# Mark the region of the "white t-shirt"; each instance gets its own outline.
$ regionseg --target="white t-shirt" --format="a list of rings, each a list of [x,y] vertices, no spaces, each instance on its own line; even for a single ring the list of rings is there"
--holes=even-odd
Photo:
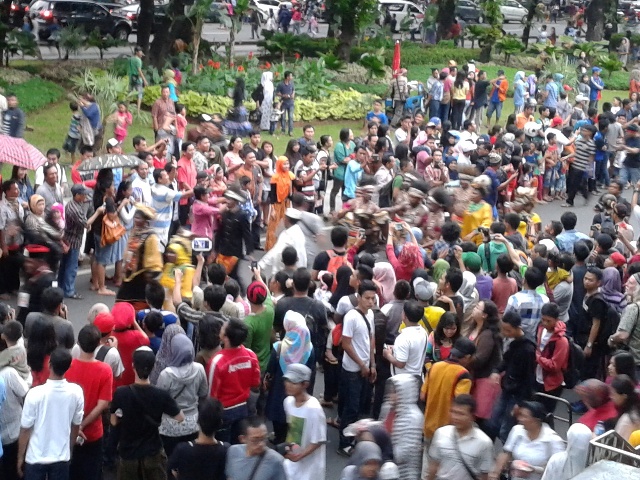
[[[26,395],[21,418],[21,428],[32,429],[25,460],[27,464],[66,462],[70,460],[70,441],[71,425],[80,425],[83,418],[84,402],[83,391],[79,385],[62,380],[54,380],[48,379],[45,384],[32,388]]]
[[[409,135],[409,133],[405,131],[401,128],[398,128],[395,132],[396,145],[402,143],[406,142],[407,139]]]
[[[405,327],[400,333],[396,339],[393,346],[393,355],[398,361],[406,363],[404,368],[397,368],[392,366],[392,375],[404,373],[415,375],[421,375],[425,360],[428,336],[426,330],[419,326]]]
[[[121,359],[119,352],[116,347],[111,347],[107,352],[103,361],[111,367],[113,374],[114,379],[119,377],[124,372],[125,368]],[[71,353],[73,358],[79,358],[81,350],[78,344],[75,344],[72,349]],[[97,355],[103,345],[99,345],[94,352],[94,355]]]
[[[65,168],[59,163],[55,164],[58,176],[58,185],[62,186],[62,184],[66,184],[67,180]],[[44,165],[43,165],[36,169],[35,176],[35,185],[42,185],[44,182]]]
[[[360,312],[354,308],[346,314],[343,319],[343,337],[351,337],[352,343],[356,355],[367,365],[369,365],[370,359],[370,343],[373,336],[374,320],[373,312],[369,310],[366,315],[368,322],[368,326]],[[343,368],[349,372],[360,372],[360,366],[347,353],[343,357]]]
[[[556,432],[547,425],[543,423],[541,433],[536,440],[530,440],[522,425],[517,425],[512,428],[503,449],[507,452],[511,452],[513,460],[522,460],[535,467],[544,467],[547,463],[553,454],[564,451],[565,447],[563,442]],[[532,472],[528,477],[529,480],[541,480],[542,473]]]
[[[344,295],[339,301],[335,312],[343,316],[347,314],[347,313],[355,308],[348,295]],[[380,305],[379,304],[379,299],[376,293],[375,300],[376,306]],[[355,296],[358,297],[358,295],[356,292]]]
[[[283,404],[289,427],[286,441],[294,443],[303,449],[313,444],[323,444],[311,454],[297,462],[284,459],[284,467],[288,478],[294,480],[324,480],[326,469],[326,446],[327,436],[326,417],[323,409],[316,397],[311,397],[300,407],[296,406],[294,397],[290,396],[284,400]]]

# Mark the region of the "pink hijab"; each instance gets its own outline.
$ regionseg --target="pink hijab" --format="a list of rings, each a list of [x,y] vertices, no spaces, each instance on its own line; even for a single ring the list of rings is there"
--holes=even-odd
[[[393,294],[396,281],[396,275],[391,264],[387,262],[379,262],[375,264],[373,271],[374,273],[374,279],[380,289],[382,305],[391,302],[394,298]]]

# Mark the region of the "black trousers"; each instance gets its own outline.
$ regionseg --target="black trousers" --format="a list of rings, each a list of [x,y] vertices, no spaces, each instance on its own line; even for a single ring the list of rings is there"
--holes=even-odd
[[[3,451],[3,456],[0,460],[0,478],[10,480],[18,479],[17,470],[18,447],[18,443],[17,439],[14,443],[2,445]]]
[[[567,176],[567,202],[569,205],[573,205],[576,194],[579,192],[583,195],[585,199],[589,199],[589,193],[587,187],[587,182],[586,173],[583,171],[570,166]]]
[[[20,287],[20,272],[23,262],[22,248],[15,250],[10,250],[8,256],[0,258],[0,271],[3,273],[0,277],[0,293],[8,293],[18,291]]]
[[[101,480],[102,476],[103,450],[103,437],[98,440],[93,442],[86,442],[82,445],[75,445],[73,449],[73,454],[70,466],[70,480]]]

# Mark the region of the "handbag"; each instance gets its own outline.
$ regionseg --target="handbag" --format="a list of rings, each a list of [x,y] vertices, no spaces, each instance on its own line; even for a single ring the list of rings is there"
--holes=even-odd
[[[474,381],[474,385],[472,395],[476,401],[477,405],[476,410],[476,417],[484,419],[488,419],[491,418],[493,407],[501,391],[501,387],[488,378],[479,378]]]
[[[120,222],[117,218],[117,216],[115,220],[111,220],[106,216],[104,216],[102,222],[101,242],[101,246],[104,247],[112,244],[116,242],[126,233],[126,229]]]

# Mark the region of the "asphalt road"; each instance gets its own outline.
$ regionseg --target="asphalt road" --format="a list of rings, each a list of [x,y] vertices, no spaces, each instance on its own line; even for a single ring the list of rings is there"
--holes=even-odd
[[[229,32],[225,29],[221,29],[219,24],[208,23],[204,26],[202,38],[208,41],[222,43],[217,52],[224,55],[224,44],[229,40]],[[252,42],[250,26],[245,24],[236,38],[240,44],[236,46],[236,51],[238,55],[248,54],[251,51],[256,51],[257,47],[255,41]],[[136,42],[136,35],[130,35],[129,40],[130,46],[114,48],[109,50],[104,54],[105,58],[114,58],[125,55],[131,55],[133,47]],[[99,58],[98,49],[90,48],[70,57],[74,59],[92,59]],[[56,50],[45,45],[41,45],[40,50],[43,59],[50,60],[58,59],[58,54]],[[503,25],[504,30],[509,34],[514,34],[520,36],[523,28],[521,24],[515,23],[509,23]],[[561,20],[556,24],[549,24],[549,29],[554,26],[559,35],[563,32],[566,26],[566,21]],[[542,23],[536,22],[533,26],[531,32],[531,37],[538,37]],[[328,26],[325,22],[319,25],[319,32],[318,37],[326,37]],[[302,33],[306,33],[306,27],[303,27]],[[394,35],[395,38],[400,38],[400,35]],[[468,42],[464,45],[469,46]]]

